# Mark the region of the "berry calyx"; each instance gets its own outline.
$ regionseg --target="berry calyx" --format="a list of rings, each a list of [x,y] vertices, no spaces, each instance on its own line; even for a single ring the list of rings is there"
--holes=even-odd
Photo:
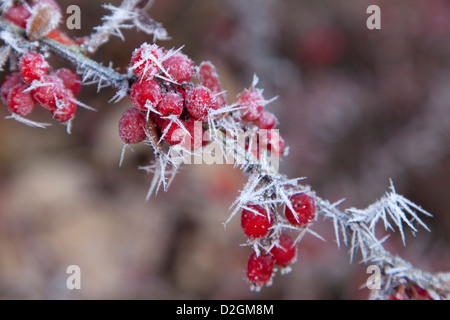
[[[316,212],[316,208],[314,198],[305,193],[300,193],[290,196],[289,200],[293,208],[294,212],[287,206],[285,208],[285,215],[287,219],[292,225],[296,226],[303,227],[307,226],[311,224],[315,218]]]
[[[287,233],[282,233],[279,238],[278,242],[270,251],[274,259],[276,265],[280,266],[285,267],[292,263],[296,256],[297,249],[294,241]]]
[[[73,71],[69,69],[65,68],[61,68],[57,70],[52,74],[59,78],[63,82],[64,86],[72,92],[74,96],[78,94],[81,90],[81,80],[79,76]]]
[[[153,44],[143,43],[140,48],[135,49],[132,55],[129,70],[133,72],[138,78],[145,80],[151,80],[160,70],[160,62],[163,54],[160,48],[156,45]]]
[[[241,113],[242,111],[242,119],[245,121],[255,121],[259,119],[263,110],[265,103],[265,101],[260,91],[261,90],[246,90],[238,96],[238,106],[242,108]]]
[[[142,141],[146,138],[145,125],[146,127],[146,117],[142,112],[135,108],[129,108],[123,113],[118,126],[120,138],[127,144],[134,143],[138,143]]]
[[[12,7],[4,14],[4,18],[9,21],[22,28],[26,28],[27,19],[31,17],[31,12],[23,5],[17,5]]]
[[[5,78],[1,86],[0,91],[1,100],[6,104],[7,104],[7,99],[9,94],[12,89],[13,88],[18,85],[23,83],[22,81],[19,73],[12,73],[5,77]]]
[[[273,213],[268,211],[267,209],[262,206],[258,205],[248,205],[248,209],[243,209],[241,216],[241,226],[246,236],[252,239],[260,238],[266,236],[269,232],[273,224]]]
[[[130,92],[130,97],[132,102],[134,106],[140,110],[146,111],[150,108],[155,109],[162,99],[161,94],[161,89],[156,81],[152,80],[146,81],[138,81],[134,83],[131,87]]]
[[[184,106],[183,103],[183,98],[178,94],[171,92],[169,92],[163,96],[161,101],[158,106],[158,109],[162,116],[165,117],[170,115],[174,115],[178,117],[182,114]]]
[[[215,108],[215,100],[213,95],[210,89],[201,85],[194,88],[187,92],[186,98],[185,102],[187,110],[189,114],[194,120],[205,121],[207,120],[208,112],[211,108]]]
[[[184,54],[180,52],[176,52],[163,61],[162,65],[166,71],[172,78],[175,82],[180,83],[188,81],[192,79],[194,75],[194,69],[192,61]]]
[[[248,261],[247,268],[247,279],[254,285],[258,288],[266,284],[270,284],[272,278],[274,265],[274,259],[271,254],[261,255],[257,256],[256,252],[253,252],[250,256]]]
[[[49,66],[43,55],[36,53],[32,52],[28,52],[21,56],[19,63],[19,71],[23,81],[28,84],[31,84],[33,80],[40,80],[43,76],[47,74],[47,69]]]
[[[29,87],[24,84],[18,84],[10,90],[7,101],[8,109],[13,113],[23,116],[30,114],[34,108],[35,104],[35,100],[34,100],[30,91],[24,91]]]

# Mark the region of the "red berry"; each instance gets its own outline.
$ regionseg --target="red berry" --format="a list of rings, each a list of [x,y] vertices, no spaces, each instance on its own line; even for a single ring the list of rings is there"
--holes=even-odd
[[[162,130],[163,127],[167,120],[162,118],[161,115],[158,114],[154,112],[151,112],[150,117],[151,115],[151,119],[158,129]]]
[[[74,96],[78,94],[80,92],[81,88],[81,80],[79,76],[73,71],[69,69],[65,68],[61,68],[57,70],[52,74],[54,75],[60,79],[61,79],[64,85],[67,89],[71,90]]]
[[[13,88],[18,85],[23,83],[22,81],[19,73],[12,73],[5,77],[0,89],[1,100],[6,104],[7,104],[7,99],[9,94],[12,89]]]
[[[267,150],[271,151],[272,153],[278,157],[281,157],[284,151],[284,142],[283,138],[279,135],[278,130],[277,130],[272,129],[267,132]]]
[[[163,56],[161,49],[156,45],[152,45],[145,43],[139,48],[134,50],[131,58],[130,69],[138,78],[145,80],[151,80],[160,70],[159,62]]]
[[[257,286],[261,286],[270,283],[272,277],[274,265],[274,260],[273,256],[269,254],[267,255],[262,255],[257,256],[255,251],[250,256],[248,261],[247,268],[247,279],[253,284]]]
[[[296,226],[304,227],[312,223],[315,218],[316,210],[314,198],[310,196],[305,193],[300,193],[290,196],[289,200],[295,212],[292,212],[288,205],[285,208],[285,215],[288,221],[292,224]]]
[[[247,207],[253,210],[243,209],[241,217],[241,226],[246,236],[252,239],[260,238],[265,236],[270,232],[270,228],[273,224],[273,216],[272,212],[269,213],[263,206],[255,205],[248,205]]]
[[[241,110],[242,114],[242,119],[245,121],[255,121],[259,119],[263,110],[265,103],[265,101],[260,91],[258,90],[246,90],[238,96],[238,106],[242,108]]]
[[[223,108],[226,104],[225,95],[224,95],[222,86],[220,82],[220,79],[215,67],[212,63],[208,61],[203,61],[199,66],[199,78],[202,85],[210,89],[216,96],[217,108]]]
[[[62,95],[55,100],[55,103],[57,107],[56,109],[52,111],[53,117],[56,120],[60,122],[66,122],[74,118],[77,109],[77,105],[74,101],[74,97],[72,92],[68,89],[64,89],[62,92]]]
[[[161,89],[158,84],[158,83],[153,80],[146,81],[138,81],[133,84],[130,90],[130,97],[134,106],[139,109],[143,111],[147,111],[149,109],[146,105],[147,101],[149,103],[148,107],[155,109],[160,102],[162,98],[161,97]]]
[[[52,112],[57,109],[57,101],[67,96],[66,89],[63,84],[61,80],[55,76],[49,75],[42,77],[39,84],[33,91],[33,96],[36,101],[42,106]]]
[[[26,25],[27,21],[26,21],[31,15],[30,11],[23,5],[17,5],[12,7],[4,14],[4,18],[9,21],[22,28],[26,28]]]
[[[164,140],[172,145],[183,143],[183,147],[189,150],[193,151],[197,149],[202,146],[203,138],[203,130],[200,122],[190,119],[187,121],[181,121],[184,127],[184,129],[179,126],[176,122],[171,122],[170,120],[166,120],[162,126],[161,130],[164,134]]]
[[[185,102],[187,110],[191,117],[195,120],[205,121],[207,120],[208,112],[211,108],[215,108],[215,100],[211,90],[204,86],[201,85],[194,88],[187,92],[186,98]]]
[[[128,108],[123,114],[120,120],[119,125],[119,135],[122,140],[126,143],[138,143],[142,141],[146,138],[145,125],[146,127],[146,117],[142,112],[135,108]]]
[[[201,122],[193,120],[192,118],[185,122],[185,127],[189,133],[190,137],[188,136],[185,138],[184,145],[185,148],[192,151],[196,150],[202,146],[203,144],[203,135],[204,133]]]
[[[24,84],[18,84],[10,90],[8,97],[7,102],[8,107],[11,112],[18,114],[22,116],[26,116],[33,111],[35,104],[35,100],[34,100],[30,91],[24,91],[29,87]]]
[[[273,255],[275,263],[280,266],[285,267],[291,263],[292,263],[296,256],[296,246],[294,241],[287,233],[283,233],[280,235],[279,242],[271,249],[270,253]]]
[[[164,120],[164,121],[161,128],[161,131],[164,136],[163,138],[167,143],[171,145],[175,145],[179,144],[184,140],[186,135],[187,135],[186,131],[181,128],[179,124],[166,119],[161,119]],[[183,124],[184,126],[184,121],[181,121]]]
[[[194,75],[194,69],[192,61],[185,55],[180,52],[178,52],[163,61],[162,64],[164,68],[171,77],[178,83],[185,82],[191,80]]]
[[[184,106],[183,103],[183,98],[178,94],[171,92],[169,92],[163,96],[161,101],[158,106],[158,109],[164,118],[165,117],[173,114],[174,115],[178,117],[182,114]]]
[[[257,124],[260,129],[271,129],[275,128],[276,124],[276,119],[273,113],[268,112],[263,110],[257,121]]]
[[[23,81],[29,85],[34,80],[40,80],[43,76],[47,74],[47,70],[48,64],[43,55],[37,53],[29,52],[21,56],[19,63],[19,71]]]

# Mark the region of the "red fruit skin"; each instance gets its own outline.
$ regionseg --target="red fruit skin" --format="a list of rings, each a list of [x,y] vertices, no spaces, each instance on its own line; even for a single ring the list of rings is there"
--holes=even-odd
[[[81,87],[82,85],[80,77],[73,71],[69,69],[65,68],[61,68],[57,70],[52,74],[61,79],[61,80],[66,88],[70,90],[73,94],[75,96],[81,91]]]
[[[119,126],[118,126],[120,138],[127,144],[136,143],[143,141],[146,137],[145,129],[146,123],[146,117],[142,112],[135,108],[128,108],[123,114],[119,122]]]
[[[179,52],[177,52],[162,62],[162,66],[173,79],[178,83],[186,82],[192,79],[194,75],[194,69],[192,61],[185,55]]]
[[[4,18],[9,21],[22,28],[26,28],[27,19],[32,15],[24,5],[17,5],[12,7],[4,14]]]
[[[212,63],[208,61],[204,61],[199,65],[199,69],[198,73],[201,84],[206,87],[210,89],[211,91],[216,97],[217,108],[223,108],[226,104],[225,96],[223,92],[224,91],[220,81],[220,79],[215,67]]]
[[[314,221],[316,213],[316,208],[314,198],[310,196],[305,193],[297,193],[299,194],[292,195],[289,199],[295,212],[292,212],[288,206],[285,207],[285,215],[287,219],[291,224],[295,226],[304,227],[310,225]]]
[[[280,266],[285,267],[292,263],[296,257],[297,252],[297,248],[293,239],[286,233],[282,233],[279,239],[279,243],[272,248],[270,252],[274,258],[275,264]]]
[[[176,122],[172,122],[169,128],[170,120],[166,120],[162,126],[161,131],[164,132],[168,126],[168,129],[164,136],[164,140],[171,145],[183,143],[183,147],[189,150],[194,151],[202,146],[203,138],[203,130],[201,126],[201,123],[192,119],[187,120],[189,121],[180,121],[184,126],[186,130],[182,129]],[[186,133],[189,132],[190,136]]]
[[[32,93],[35,100],[43,107],[53,112],[57,109],[56,101],[63,99],[67,96],[66,89],[63,84],[61,80],[55,76],[49,75],[42,77],[40,84],[43,84],[33,89]]]
[[[49,66],[43,55],[37,53],[29,52],[21,56],[19,63],[19,71],[23,81],[29,85],[34,80],[40,80],[43,76],[47,74],[47,69]]]
[[[260,116],[257,121],[257,124],[260,129],[267,129],[267,130],[275,128],[277,120],[273,113],[265,111],[262,111]]]
[[[203,121],[207,121],[208,112],[211,108],[215,108],[215,102],[214,97],[210,89],[201,85],[194,88],[187,92],[185,103],[188,112],[191,117],[195,120]]]
[[[184,106],[183,102],[183,98],[178,94],[172,92],[168,92],[170,93],[167,93],[163,96],[161,101],[158,106],[158,110],[162,115],[164,117],[171,115],[174,115],[178,117],[182,114]]]
[[[243,230],[245,235],[251,239],[256,239],[261,238],[265,236],[270,232],[270,228],[273,224],[273,215],[271,211],[269,215],[269,213],[264,207],[257,205],[248,205],[248,207],[256,211],[261,214],[257,214],[252,211],[245,209],[242,211],[241,218],[241,226]]]
[[[158,83],[153,80],[149,80],[147,81],[138,81],[133,84],[130,90],[130,97],[133,104],[138,109],[143,111],[147,111],[148,109],[146,106],[147,99],[149,101],[151,108],[156,109],[162,98],[161,95],[161,89],[158,84]]]
[[[246,90],[238,96],[238,107],[241,107],[242,117],[243,121],[257,121],[261,115],[265,104],[265,101],[262,95],[259,91],[251,90]]]
[[[153,79],[156,74],[160,71],[160,67],[158,65],[155,61],[160,61],[163,55],[161,49],[156,45],[151,45],[147,43],[143,43],[140,48],[135,49],[132,55],[130,65],[130,70],[139,78],[143,80],[149,80]]]
[[[19,73],[12,73],[5,77],[0,89],[0,93],[1,99],[3,103],[7,104],[7,99],[9,94],[12,89],[13,88],[18,85],[23,83],[21,79],[21,77]]]
[[[248,261],[247,268],[247,279],[252,283],[257,286],[261,286],[267,284],[271,281],[273,273],[274,264],[274,260],[273,256],[269,254],[267,255],[263,255],[257,256],[255,251],[250,256]]]
[[[74,97],[72,92],[68,89],[64,89],[62,92],[62,96],[58,98],[55,102],[57,108],[52,111],[53,117],[56,120],[63,123],[67,122],[73,119],[75,115],[77,109],[77,105],[74,101]]]
[[[34,100],[30,91],[24,91],[29,87],[26,85],[21,83],[12,88],[9,93],[7,101],[8,109],[13,113],[23,116],[30,114],[34,108],[35,104],[35,100]]]

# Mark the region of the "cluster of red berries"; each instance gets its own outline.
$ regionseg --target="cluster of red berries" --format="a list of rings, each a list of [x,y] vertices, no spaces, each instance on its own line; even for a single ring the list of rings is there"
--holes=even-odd
[[[296,244],[292,237],[286,232],[276,233],[273,227],[276,222],[275,210],[259,205],[249,205],[242,211],[241,218],[241,226],[246,236],[251,240],[260,239],[264,242],[272,243],[269,250],[259,253],[253,252],[249,258],[247,266],[247,278],[255,288],[270,284],[274,273],[275,264],[285,269],[296,260],[297,250]],[[292,226],[302,228],[306,227],[314,221],[316,214],[315,202],[313,197],[305,193],[298,193],[293,195],[289,198],[290,206],[286,206],[284,211],[285,217]]]
[[[146,128],[149,118],[160,131],[165,141],[171,145],[174,145],[189,141],[191,149],[195,149],[202,145],[203,135],[194,131],[194,121],[207,121],[209,110],[217,107],[217,101],[213,92],[206,86],[202,85],[194,86],[189,82],[195,75],[195,69],[192,61],[183,53],[176,51],[165,51],[156,45],[145,43],[133,52],[129,69],[137,78],[130,89],[130,97],[134,107],[125,111],[119,123],[119,135],[125,143],[138,143],[146,138]],[[191,139],[185,139],[188,135]]]
[[[130,88],[130,97],[134,107],[125,111],[119,123],[119,134],[124,143],[137,143],[147,138],[148,122],[150,118],[160,132],[160,136],[170,145],[184,144],[194,150],[203,145],[203,131],[199,133],[194,132],[194,122],[206,122],[213,117],[210,112],[226,106],[225,96],[218,76],[214,66],[209,62],[203,62],[196,68],[193,63],[186,55],[178,51],[166,51],[157,45],[144,43],[132,53],[129,72],[137,78]],[[238,97],[238,106],[241,111],[242,120],[255,123],[262,129],[273,129],[276,124],[276,118],[272,113],[263,111],[265,102],[259,90],[252,89],[243,91]],[[282,152],[284,143],[275,130],[269,131],[268,140],[266,145],[280,156]],[[280,141],[279,145],[271,145],[271,135]],[[191,80],[196,76],[200,83],[195,86]]]
[[[7,105],[10,112],[22,116],[26,116],[32,112],[36,103],[38,103],[53,114],[53,118],[63,123],[66,123],[74,118],[77,107],[75,96],[81,91],[81,81],[78,75],[70,69],[62,68],[50,72],[50,68],[45,58],[42,54],[34,52],[27,52],[20,57],[18,65],[19,72],[12,73],[5,78],[0,89],[2,101]]]

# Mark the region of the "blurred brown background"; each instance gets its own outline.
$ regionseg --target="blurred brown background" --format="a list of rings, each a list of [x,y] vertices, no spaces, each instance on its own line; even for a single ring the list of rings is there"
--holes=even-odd
[[[394,234],[385,245],[427,272],[450,270],[449,232],[450,228],[450,89],[449,63],[450,45],[450,2],[443,0],[356,1],[240,0],[213,1],[201,0],[155,0],[149,14],[166,27],[173,40],[158,43],[168,48],[184,46],[183,50],[197,63],[209,59],[217,66],[230,104],[238,92],[250,84],[254,73],[258,74],[266,98],[279,97],[267,107],[277,115],[281,134],[290,148],[290,155],[282,161],[281,170],[293,178],[303,176],[319,195],[332,201],[347,198],[342,207],[365,207],[387,192],[391,177],[398,191],[433,214],[433,219],[424,219],[433,232],[420,231],[415,237],[407,237],[407,248],[403,247],[398,234]],[[245,182],[241,172],[229,166],[185,166],[169,190],[144,202],[151,177],[136,168],[152,160],[151,148],[143,145],[133,147],[134,153],[128,151],[122,167],[117,167],[122,145],[117,133],[117,124],[121,114],[131,103],[127,97],[115,105],[106,103],[115,94],[111,88],[96,93],[96,87],[84,87],[78,98],[99,111],[78,110],[71,136],[58,123],[44,130],[31,128],[3,117],[9,115],[4,105],[0,110],[0,298],[43,299],[367,299],[369,291],[359,288],[367,280],[366,267],[355,262],[350,264],[346,248],[337,249],[331,224],[320,220],[312,227],[328,241],[323,242],[309,235],[301,241],[298,260],[289,275],[276,275],[273,285],[259,293],[251,292],[245,280],[245,265],[251,249],[240,246],[245,241],[236,216],[224,230],[222,223],[228,218],[228,208]],[[123,33],[128,40],[113,39],[92,57],[107,64],[110,60],[124,73],[134,48],[153,39],[129,29]],[[74,1],[82,10],[82,29],[68,32],[75,37],[87,35],[106,11],[100,8],[100,1]],[[82,290],[66,289],[66,267],[73,264],[81,266]],[[381,30],[368,30],[366,9],[372,3],[381,7]],[[31,118],[40,121],[51,121],[47,113],[37,108]],[[52,66],[65,65],[52,58]]]

